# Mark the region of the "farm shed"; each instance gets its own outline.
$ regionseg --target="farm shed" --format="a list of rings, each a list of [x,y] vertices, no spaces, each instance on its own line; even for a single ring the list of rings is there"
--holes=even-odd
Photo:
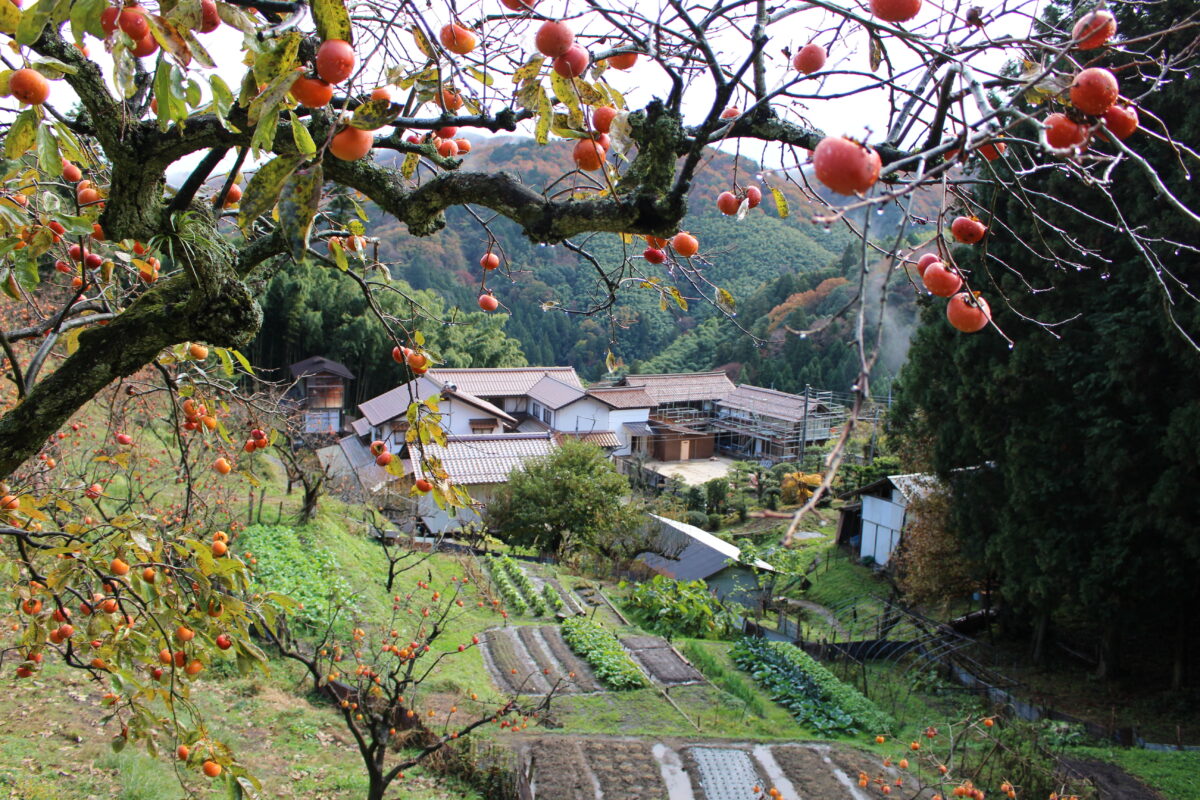
[[[637,559],[653,571],[681,581],[704,580],[722,601],[728,601],[754,607],[769,596],[769,589],[760,588],[754,571],[748,566],[737,562],[740,556],[740,548],[700,528],[678,521],[655,515],[648,515],[654,525],[658,526],[658,538],[654,551],[640,554]],[[755,567],[760,570],[773,573],[774,569],[763,560],[756,560]]]

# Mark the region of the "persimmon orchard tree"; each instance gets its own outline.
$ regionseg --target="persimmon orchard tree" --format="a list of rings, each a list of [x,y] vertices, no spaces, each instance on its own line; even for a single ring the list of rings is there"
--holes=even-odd
[[[947,298],[949,323],[967,332],[989,327],[989,270],[1024,271],[1027,265],[994,261],[969,274],[957,267],[952,242],[983,249],[1011,228],[969,192],[984,172],[999,176],[1002,190],[1022,197],[1024,175],[1049,169],[1071,174],[1080,192],[1107,193],[1112,180],[1138,180],[1187,231],[1200,231],[1200,218],[1171,192],[1198,157],[1153,114],[1156,87],[1196,68],[1197,47],[1163,48],[1165,38],[1199,31],[1196,14],[1124,42],[1110,13],[1087,1],[1056,26],[1040,22],[1034,0],[943,4],[919,0],[813,0],[782,5],[760,0],[633,2],[502,0],[447,4],[187,0],[118,6],[99,0],[0,1],[0,30],[10,45],[0,83],[9,95],[0,192],[0,281],[14,308],[0,335],[11,387],[0,425],[6,586],[15,602],[26,676],[51,652],[107,681],[125,714],[122,736],[154,739],[164,728],[146,705],[182,699],[174,677],[163,691],[153,671],[219,647],[229,624],[246,667],[257,658],[246,633],[252,622],[271,627],[272,603],[246,595],[245,565],[197,522],[149,526],[103,515],[86,524],[81,504],[98,496],[92,485],[46,467],[47,444],[106,387],[152,365],[173,423],[206,427],[205,345],[231,366],[262,324],[255,294],[270,275],[302,263],[327,266],[371,296],[399,290],[371,256],[370,232],[359,222],[331,227],[328,208],[352,190],[424,237],[443,228],[446,208],[465,204],[479,224],[480,310],[500,307],[487,287],[512,269],[488,225],[507,217],[536,242],[564,244],[597,279],[603,311],[623,286],[659,293],[665,306],[705,300],[732,316],[734,296],[705,279],[705,243],[681,230],[689,187],[714,146],[760,148],[764,167],[756,176],[733,174],[716,205],[730,216],[789,212],[780,186],[793,181],[809,194],[824,225],[848,225],[864,242],[856,308],[864,302],[867,266],[876,260]],[[577,168],[546,188],[526,185],[513,173],[472,171],[466,132],[525,132],[543,144],[568,139]],[[1138,244],[1144,261],[1121,268],[1156,270],[1167,303],[1191,296],[1160,255],[1196,237],[1124,226],[1116,203],[1105,224]],[[1023,243],[1038,269],[1077,268],[1094,254],[1062,227],[1035,220],[1040,239]],[[412,323],[373,306],[395,340],[392,356],[418,375],[437,362]],[[197,733],[171,728],[210,775],[239,767],[228,752]],[[865,398],[877,350],[859,313],[857,398]],[[427,401],[410,409],[411,439],[418,444],[439,435],[437,409]],[[466,502],[450,474],[432,464],[421,487],[446,503]],[[619,263],[603,263],[587,251],[587,236],[620,235],[627,251]],[[1139,136],[1172,142],[1175,159],[1163,165],[1139,156]],[[879,240],[866,211],[897,205],[901,226]],[[241,440],[210,463],[218,475],[242,469]],[[910,213],[919,196],[939,198],[936,220]],[[86,624],[67,622],[66,608],[102,607]],[[145,568],[170,572],[171,583],[147,581]],[[821,131],[808,115],[843,121]],[[1121,93],[1128,77],[1140,87],[1135,97]],[[192,497],[194,469],[179,474]],[[1020,297],[991,297],[1018,307]]]

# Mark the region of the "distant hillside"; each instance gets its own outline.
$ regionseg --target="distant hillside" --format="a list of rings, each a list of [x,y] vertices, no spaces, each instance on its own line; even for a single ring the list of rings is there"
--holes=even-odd
[[[561,311],[591,309],[606,296],[593,266],[565,247],[531,244],[511,222],[500,218],[489,224],[512,271],[511,278],[501,270],[489,277],[488,284],[512,315],[504,331],[519,340],[529,363],[574,365],[588,380],[601,377],[609,348],[625,365],[662,363],[664,355],[678,369],[699,369],[714,366],[714,353],[683,355],[695,349],[687,334],[695,329],[718,330],[730,349],[744,336],[708,303],[690,301],[686,311],[672,304],[662,311],[659,293],[627,279],[611,312],[589,316]],[[842,276],[850,269],[848,248],[855,240],[844,225],[824,226],[811,222],[819,209],[789,182],[779,185],[790,209],[782,219],[770,191],[761,205],[741,221],[719,214],[714,199],[734,184],[735,158],[727,153],[712,151],[704,168],[698,172],[689,196],[689,214],[684,227],[700,239],[704,281],[732,293],[743,325],[750,327],[780,304],[786,305],[792,288],[810,289],[808,277]],[[380,238],[379,258],[392,264],[394,274],[418,289],[432,289],[465,308],[474,308],[482,273],[477,262],[486,248],[487,235],[467,209],[450,209],[446,229],[428,238],[409,237],[403,224],[369,207],[369,233]],[[528,185],[545,189],[570,169],[570,144],[561,141],[542,148],[526,138],[500,137],[477,141],[463,168],[476,171],[506,170],[516,174]],[[639,256],[645,245],[640,238],[627,245],[616,234],[600,234],[578,240],[612,277],[630,278],[620,270],[626,255]],[[672,283],[689,299],[697,295],[696,288],[663,268],[651,266],[638,257],[633,267]],[[757,165],[745,158],[736,163],[739,184],[756,183]],[[828,356],[827,349],[845,350],[838,343],[819,336],[805,346],[819,358]],[[890,231],[899,215],[891,212],[871,218],[873,233]],[[781,340],[783,318],[797,319],[787,308],[774,311],[773,334]],[[839,367],[806,374],[815,379],[838,379],[847,371]],[[808,303],[805,314],[821,314],[827,306]],[[778,388],[796,388],[785,375]],[[474,209],[484,220],[493,217],[487,209]],[[560,183],[549,190],[559,192],[570,188]],[[831,295],[844,300],[845,287]],[[844,337],[835,325],[834,339]]]

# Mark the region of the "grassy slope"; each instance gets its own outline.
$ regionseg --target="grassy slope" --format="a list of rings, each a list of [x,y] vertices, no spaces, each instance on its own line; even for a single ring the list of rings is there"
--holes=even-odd
[[[1173,800],[1195,800],[1200,797],[1200,788],[1195,777],[1200,771],[1200,751],[1168,752],[1134,749],[1100,748],[1089,747],[1085,748],[1071,748],[1070,755],[1110,762],[1116,764],[1162,793],[1164,797]]]

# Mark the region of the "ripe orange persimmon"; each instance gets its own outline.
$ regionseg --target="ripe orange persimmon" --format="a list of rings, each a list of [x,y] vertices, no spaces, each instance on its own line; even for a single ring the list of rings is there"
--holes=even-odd
[[[535,36],[535,45],[538,51],[547,57],[556,58],[565,54],[574,43],[574,33],[567,25],[561,22],[552,20],[544,23],[538,30]]]
[[[960,290],[962,286],[962,279],[958,272],[946,267],[943,263],[937,262],[928,266],[923,276],[923,282],[930,293],[940,297],[950,297]]]
[[[145,11],[141,6],[131,5],[123,8],[120,13],[117,22],[122,31],[135,41],[143,39],[149,32],[149,24],[145,16]]]
[[[698,241],[696,237],[687,232],[680,232],[671,238],[670,243],[677,254],[685,258],[689,258],[697,254],[699,248]]]
[[[146,35],[139,40],[133,50],[133,55],[139,58],[146,57],[152,54],[158,50],[158,45],[157,41],[149,31]]]
[[[631,69],[637,62],[639,54],[635,52],[626,52],[609,56],[606,60],[611,67],[622,71]]]
[[[594,109],[591,116],[592,129],[600,133],[609,133],[612,121],[617,115],[617,109],[611,106],[601,106]]]
[[[209,352],[208,348],[202,344],[192,343],[188,349],[188,356],[194,360],[201,361],[207,359]]]
[[[1081,71],[1075,78],[1070,88],[1070,98],[1073,105],[1084,113],[1096,116],[1103,115],[1117,100],[1119,93],[1119,87],[1116,77],[1108,69],[1093,67]]]
[[[606,157],[606,150],[596,142],[590,139],[579,139],[573,151],[573,159],[578,168],[585,171],[592,171],[599,170],[603,164]]]
[[[415,481],[415,487],[419,492],[426,493],[432,490],[433,486],[431,482],[423,478],[420,478]]]
[[[481,267],[486,270],[494,270],[500,266],[500,258],[494,253],[489,252],[482,256],[480,260]]]
[[[964,244],[975,244],[982,241],[987,232],[987,228],[981,221],[974,217],[959,216],[951,224],[951,232],[957,241]]]
[[[564,54],[555,58],[552,65],[555,72],[566,78],[575,78],[580,76],[586,71],[590,58],[588,52],[581,46],[573,44]]]
[[[876,151],[862,144],[843,137],[831,136],[822,140],[813,152],[813,166],[815,175],[820,182],[836,193],[850,195],[867,191],[878,179],[881,169],[881,159]]]
[[[238,204],[239,203],[243,193],[241,187],[235,183],[230,186],[225,198],[223,207],[229,208]]]
[[[805,74],[812,74],[822,69],[827,61],[827,53],[824,47],[815,43],[809,43],[797,51],[792,60],[793,68]]]
[[[301,105],[312,108],[324,107],[332,100],[333,92],[332,85],[321,79],[302,76],[294,81],[290,90],[291,94]]]
[[[966,292],[959,292],[950,299],[947,308],[947,318],[951,325],[961,331],[969,333],[976,332],[986,327],[991,318],[990,308],[986,300],[981,297],[971,295]]]
[[[63,159],[63,170],[62,174],[64,179],[70,182],[75,183],[82,179],[82,171],[78,166],[66,159]]]
[[[463,101],[461,94],[458,90],[452,87],[448,87],[443,89],[435,96],[435,100],[438,106],[448,111],[456,111],[462,107]]]
[[[123,576],[129,573],[130,569],[129,564],[119,558],[114,558],[110,563],[110,570],[113,575]]]
[[[371,132],[352,127],[347,127],[334,136],[330,143],[329,150],[338,159],[349,161],[361,159],[369,153],[374,143],[374,138]]]
[[[910,21],[920,12],[922,5],[922,0],[870,0],[871,12],[877,17],[885,21],[894,23]]]
[[[740,207],[741,202],[736,195],[729,191],[725,191],[718,195],[716,203],[719,210],[723,215],[729,216],[736,215]]]
[[[221,22],[218,9],[214,0],[201,0],[201,20],[199,30],[202,33],[209,33],[215,30],[220,26]]]
[[[222,773],[223,769],[219,763],[211,760],[207,760],[202,764],[202,769],[205,775],[211,778],[217,777]]]
[[[347,79],[353,72],[356,61],[354,51],[348,42],[338,39],[324,41],[318,50],[316,58],[316,69],[321,79],[331,84],[337,84]]]
[[[13,97],[22,103],[29,105],[39,105],[47,100],[50,90],[49,81],[41,74],[31,68],[22,68],[13,73],[9,82],[9,91]]]
[[[1108,42],[1116,32],[1117,27],[1116,20],[1108,10],[1098,10],[1086,14],[1077,21],[1072,32],[1072,39],[1078,40],[1076,47],[1081,50],[1089,50],[1099,48]]]
[[[439,38],[443,47],[455,54],[465,55],[473,51],[479,42],[476,35],[466,28],[454,23],[449,23],[441,28]]]
[[[378,87],[372,91],[369,100],[386,100],[390,101],[392,97],[390,89],[386,87]]]
[[[1114,105],[1105,112],[1104,117],[1106,127],[1119,139],[1124,140],[1136,132],[1139,126],[1139,118],[1136,110],[1133,107]]]
[[[214,462],[213,466],[214,470],[223,475],[228,474],[233,469],[231,464],[225,457],[220,457]]]
[[[1045,121],[1047,143],[1058,150],[1082,145],[1087,139],[1087,127],[1077,123],[1066,115],[1061,113],[1055,113],[1048,116]]]
[[[499,306],[499,301],[494,295],[487,293],[479,296],[478,301],[478,305],[483,311],[490,312],[495,311]]]
[[[224,541],[216,540],[211,544],[211,550],[213,555],[219,557],[225,555],[228,551],[228,546]]]
[[[189,755],[190,751],[187,745],[181,745],[177,748],[176,754],[178,759],[182,761],[186,761]]]

